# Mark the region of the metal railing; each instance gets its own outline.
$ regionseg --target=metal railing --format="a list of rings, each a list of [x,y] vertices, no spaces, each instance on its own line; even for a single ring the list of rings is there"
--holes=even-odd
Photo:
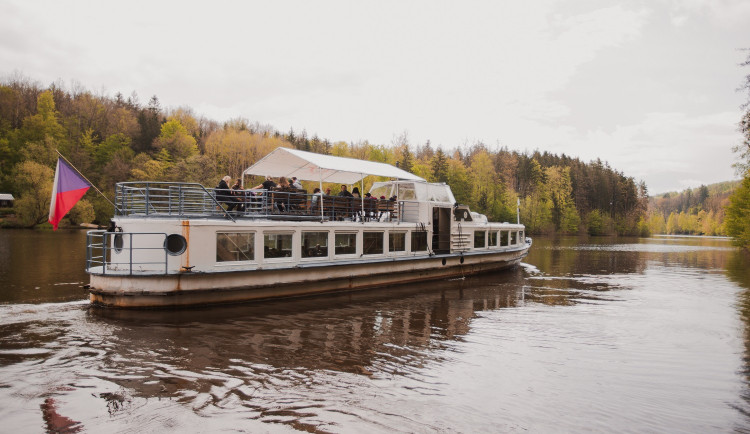
[[[237,217],[267,217],[306,220],[323,219],[327,220],[378,221],[388,221],[409,222],[418,220],[419,203],[411,201],[395,201],[380,199],[345,197],[308,194],[305,190],[266,190],[262,189],[230,190],[206,189],[202,184],[174,182],[123,182],[116,185],[116,210],[118,215],[127,216],[172,217],[219,217],[233,220]]]
[[[105,230],[87,231],[86,248],[86,273],[102,275],[113,274],[119,275],[126,274],[130,275],[137,274],[168,274],[168,254],[165,244],[167,237],[167,233],[143,233],[121,232],[109,232]],[[134,260],[134,256],[140,259]]]
[[[234,219],[221,205],[214,192],[208,190],[200,184],[196,183],[164,182],[125,182],[116,184],[115,197],[116,211],[120,215],[169,216],[222,216]]]

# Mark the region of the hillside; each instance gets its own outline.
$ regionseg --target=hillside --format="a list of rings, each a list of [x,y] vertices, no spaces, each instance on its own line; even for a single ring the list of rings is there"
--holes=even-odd
[[[695,189],[687,189],[680,192],[671,192],[649,197],[648,206],[648,217],[649,227],[652,233],[671,234],[712,235],[725,235],[724,220],[725,215],[724,208],[728,203],[729,197],[742,181],[727,181],[708,185],[703,185]]]
[[[45,88],[36,83],[17,78],[0,84],[0,191],[13,193],[17,199],[15,207],[22,225],[31,227],[46,221],[57,149],[106,194],[112,195],[116,181],[144,180],[198,182],[212,188],[222,176],[239,177],[243,170],[277,147],[283,146],[321,153],[383,162],[399,166],[432,182],[445,182],[451,185],[457,200],[497,221],[516,221],[516,203],[521,202],[521,218],[530,233],[571,233],[647,235],[645,216],[647,202],[647,187],[599,160],[587,162],[572,157],[541,152],[522,152],[501,148],[492,148],[480,142],[470,145],[434,146],[429,142],[412,145],[405,134],[388,144],[354,143],[311,137],[304,131],[281,132],[270,126],[253,123],[240,118],[220,123],[195,114],[191,108],[163,109],[155,95],[144,105],[134,92],[130,97],[97,95],[77,86],[70,91],[57,84]],[[94,221],[105,224],[114,211],[106,201],[90,191],[69,216],[71,223]],[[249,185],[256,185],[260,180],[248,179]],[[364,184],[367,189],[374,180],[370,179]]]

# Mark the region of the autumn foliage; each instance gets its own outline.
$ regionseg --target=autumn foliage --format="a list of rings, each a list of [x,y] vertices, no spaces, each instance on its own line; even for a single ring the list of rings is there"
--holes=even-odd
[[[306,151],[378,161],[396,165],[433,182],[446,182],[451,186],[458,202],[463,203],[497,221],[516,221],[519,202],[520,217],[530,233],[570,233],[648,235],[647,213],[648,197],[646,187],[601,161],[584,162],[576,158],[544,152],[523,152],[477,143],[470,146],[436,147],[429,143],[412,144],[405,133],[388,144],[334,142],[292,130],[284,134],[271,127],[239,119],[221,123],[197,115],[189,108],[163,109],[155,96],[143,105],[135,94],[128,97],[97,95],[79,88],[67,91],[57,84],[44,88],[25,79],[15,78],[0,84],[0,191],[14,193],[22,207],[18,210],[29,225],[43,221],[57,149],[103,191],[112,195],[116,181],[148,180],[198,182],[212,188],[223,175],[239,177],[244,169],[279,146],[292,147]],[[105,200],[89,192],[86,199],[98,223],[105,223],[114,211]],[[75,216],[79,220],[92,213],[80,210]],[[366,189],[377,179],[366,179]],[[251,184],[259,180],[246,180]]]

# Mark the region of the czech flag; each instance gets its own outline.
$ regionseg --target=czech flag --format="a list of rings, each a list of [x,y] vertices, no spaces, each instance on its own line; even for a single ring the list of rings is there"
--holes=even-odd
[[[90,188],[91,184],[80,175],[66,162],[62,158],[58,158],[50,205],[49,221],[52,225],[54,230],[56,230],[61,219],[68,213]]]

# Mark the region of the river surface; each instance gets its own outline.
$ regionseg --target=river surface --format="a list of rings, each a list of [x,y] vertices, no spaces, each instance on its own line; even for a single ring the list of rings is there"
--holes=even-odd
[[[0,231],[0,432],[296,432],[633,432],[750,432],[750,259],[723,239],[691,237],[658,237],[647,239],[571,238],[537,239],[523,265],[514,270],[471,278],[320,297],[178,311],[122,311],[89,307],[83,288],[84,232]]]

